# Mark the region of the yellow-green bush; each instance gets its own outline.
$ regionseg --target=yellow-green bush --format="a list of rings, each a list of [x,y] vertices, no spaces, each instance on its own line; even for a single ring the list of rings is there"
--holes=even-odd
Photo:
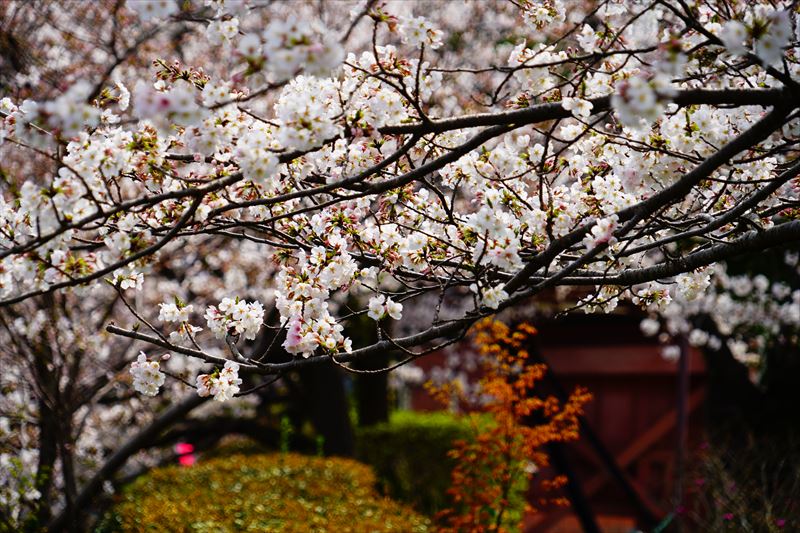
[[[432,515],[451,504],[446,492],[451,483],[451,474],[455,463],[446,453],[453,448],[454,440],[471,438],[475,432],[468,421],[445,412],[424,413],[420,412],[399,411],[392,414],[389,422],[357,430],[356,437],[358,459],[370,465],[379,477],[383,490],[391,497],[410,504],[419,511],[428,515]]]
[[[429,520],[411,510],[378,494],[375,489],[375,478],[369,467],[348,459],[311,457],[292,454],[237,455],[205,460],[192,467],[174,466],[156,469],[136,480],[124,489],[119,501],[105,519],[99,531],[152,532],[239,532],[256,531],[307,532],[311,531],[350,532],[421,532],[429,530]]]

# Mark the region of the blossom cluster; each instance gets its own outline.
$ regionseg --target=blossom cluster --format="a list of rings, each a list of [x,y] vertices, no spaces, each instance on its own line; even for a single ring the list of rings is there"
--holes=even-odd
[[[664,111],[666,102],[673,92],[667,79],[662,76],[657,76],[649,80],[638,74],[620,82],[615,87],[616,91],[612,97],[612,104],[620,120],[624,125],[637,129],[646,128],[660,117]]]
[[[364,52],[359,55],[352,53],[347,54],[344,68],[345,78],[342,83],[342,90],[349,95],[348,117],[350,122],[356,126],[360,132],[369,132],[383,125],[400,123],[409,118],[410,105],[403,95],[392,89],[373,75],[377,70],[400,80],[407,87],[414,87],[418,92],[417,97],[424,101],[430,99],[434,92],[441,87],[443,73],[436,71],[429,71],[430,63],[425,61],[420,64],[418,58],[405,58],[394,45],[377,46],[373,52]]]
[[[249,33],[239,39],[237,50],[251,65],[256,66],[264,63],[266,69],[276,81],[288,80],[301,71],[311,75],[324,75],[342,63],[344,51],[332,33],[295,16],[291,15],[284,20],[274,20],[269,23],[261,34]]]
[[[427,19],[423,17],[402,17],[400,20],[399,31],[403,37],[403,41],[415,47],[425,45],[433,49],[439,48],[442,44],[442,32],[438,29]]]
[[[374,297],[370,298],[368,308],[368,316],[374,320],[380,320],[388,315],[390,317],[395,320],[400,320],[402,316],[403,305],[382,294]]]
[[[194,306],[185,304],[177,298],[175,303],[159,303],[159,320],[163,322],[172,323],[177,323],[177,329],[171,332],[169,336],[171,342],[180,343],[189,340],[202,330],[202,328],[190,324],[189,319],[194,310]]]
[[[763,274],[749,274],[729,275],[725,264],[715,266],[713,270],[682,274],[676,278],[675,298],[657,313],[643,320],[641,324],[642,331],[649,336],[658,336],[659,340],[666,345],[665,355],[674,355],[675,349],[668,345],[681,335],[685,335],[690,345],[716,351],[724,345],[736,360],[757,369],[763,369],[764,353],[777,342],[791,342],[792,335],[800,331],[800,291],[781,279],[771,280]],[[796,253],[786,253],[784,271],[797,272],[800,264]],[[709,319],[713,325],[704,329],[696,326],[696,319],[701,317]]]
[[[153,85],[140,80],[134,88],[132,105],[135,112],[143,119],[152,119],[163,125],[173,123],[183,125],[190,125],[200,121],[204,115],[204,111],[197,102],[195,93],[188,83],[182,82],[169,87],[161,79]]]
[[[151,20],[164,19],[175,14],[179,11],[178,3],[172,0],[156,0],[138,1],[135,0],[126,2],[127,7],[133,10],[138,14],[142,21],[146,22]]]
[[[206,374],[199,374],[196,379],[197,394],[202,397],[213,396],[214,400],[220,402],[224,402],[230,400],[239,392],[242,381],[238,376],[239,368],[239,364],[232,361],[227,361],[222,369],[210,375]]]
[[[263,325],[264,317],[264,310],[262,304],[257,301],[251,303],[235,298],[225,298],[216,306],[209,306],[206,311],[205,318],[210,331],[219,339],[224,339],[229,335],[236,336],[243,335],[245,339],[250,340],[254,339]]]
[[[793,34],[792,21],[790,12],[783,10],[775,11],[768,13],[760,9],[753,11],[748,11],[744,22],[733,18],[724,23],[719,30],[719,38],[730,53],[737,55],[745,56],[750,52],[746,43],[752,39],[752,51],[766,66],[775,66],[779,64],[784,54],[784,50],[792,40]]]
[[[135,390],[147,396],[155,396],[158,394],[160,387],[164,384],[165,376],[161,371],[159,362],[155,361],[149,361],[145,353],[140,352],[136,361],[132,363],[129,371],[133,378],[133,385]]]
[[[341,126],[336,123],[334,118],[341,113],[336,96],[337,84],[331,80],[299,76],[291,81],[275,105],[275,112],[281,126],[276,134],[279,145],[288,149],[305,151],[341,134]]]
[[[294,258],[295,264],[281,271],[277,278],[276,305],[287,328],[287,336],[283,346],[288,352],[308,357],[319,347],[331,352],[352,350],[352,342],[342,335],[343,328],[331,313],[328,301],[333,290],[351,285],[359,273],[356,263],[346,248],[348,243],[340,234],[326,230],[326,223],[318,219],[312,227],[325,236],[329,247],[317,246],[311,249],[310,254],[298,250]]]

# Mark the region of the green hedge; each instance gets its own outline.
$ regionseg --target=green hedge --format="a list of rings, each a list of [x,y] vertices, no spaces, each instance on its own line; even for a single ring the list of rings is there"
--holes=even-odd
[[[376,479],[370,468],[355,461],[338,458],[311,457],[288,453],[284,454],[234,455],[205,460],[191,467],[173,466],[155,469],[137,479],[124,489],[113,509],[107,515],[97,532],[222,532],[269,531],[298,532],[315,531],[348,532],[374,531],[379,532],[424,532],[430,529],[430,520],[401,505],[381,496],[375,490]]]
[[[381,483],[383,489],[390,497],[409,503],[417,510],[430,516],[448,505],[447,489],[451,482],[451,472],[455,464],[446,454],[452,448],[454,440],[468,438],[473,434],[470,424],[445,412],[427,413],[400,411],[392,414],[389,422],[365,428],[359,428],[356,434],[357,458],[373,468]]]

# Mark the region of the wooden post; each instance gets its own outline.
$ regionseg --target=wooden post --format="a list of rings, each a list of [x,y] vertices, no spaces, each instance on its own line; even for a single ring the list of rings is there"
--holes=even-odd
[[[686,459],[686,450],[688,430],[688,415],[687,406],[690,384],[690,351],[687,336],[682,334],[679,341],[680,353],[678,365],[677,412],[676,429],[677,436],[675,466],[675,485],[674,496],[676,509],[683,505],[684,474]],[[679,533],[682,529],[682,522],[680,518],[676,522],[676,528]]]

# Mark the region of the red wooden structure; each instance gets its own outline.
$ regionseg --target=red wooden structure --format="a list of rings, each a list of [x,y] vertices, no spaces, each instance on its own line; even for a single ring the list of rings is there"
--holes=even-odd
[[[635,314],[619,315],[577,315],[538,325],[538,342],[542,355],[561,385],[569,391],[578,385],[586,387],[593,393],[593,400],[586,408],[586,421],[618,465],[644,505],[654,516],[663,517],[676,508],[675,496],[676,460],[678,456],[679,396],[678,364],[663,359],[660,345],[640,334],[638,325],[641,318]],[[636,507],[600,459],[595,449],[583,435],[580,442],[568,444],[568,459],[602,532],[628,533],[638,527]],[[702,355],[694,350],[688,350],[688,367],[689,385],[684,399],[688,434],[687,448],[694,449],[702,437],[702,411],[705,383]],[[526,519],[526,532],[576,532],[582,530],[571,508],[546,509]],[[425,410],[436,408],[432,401],[420,390],[412,398],[412,408]],[[435,357],[425,365],[436,365]]]

